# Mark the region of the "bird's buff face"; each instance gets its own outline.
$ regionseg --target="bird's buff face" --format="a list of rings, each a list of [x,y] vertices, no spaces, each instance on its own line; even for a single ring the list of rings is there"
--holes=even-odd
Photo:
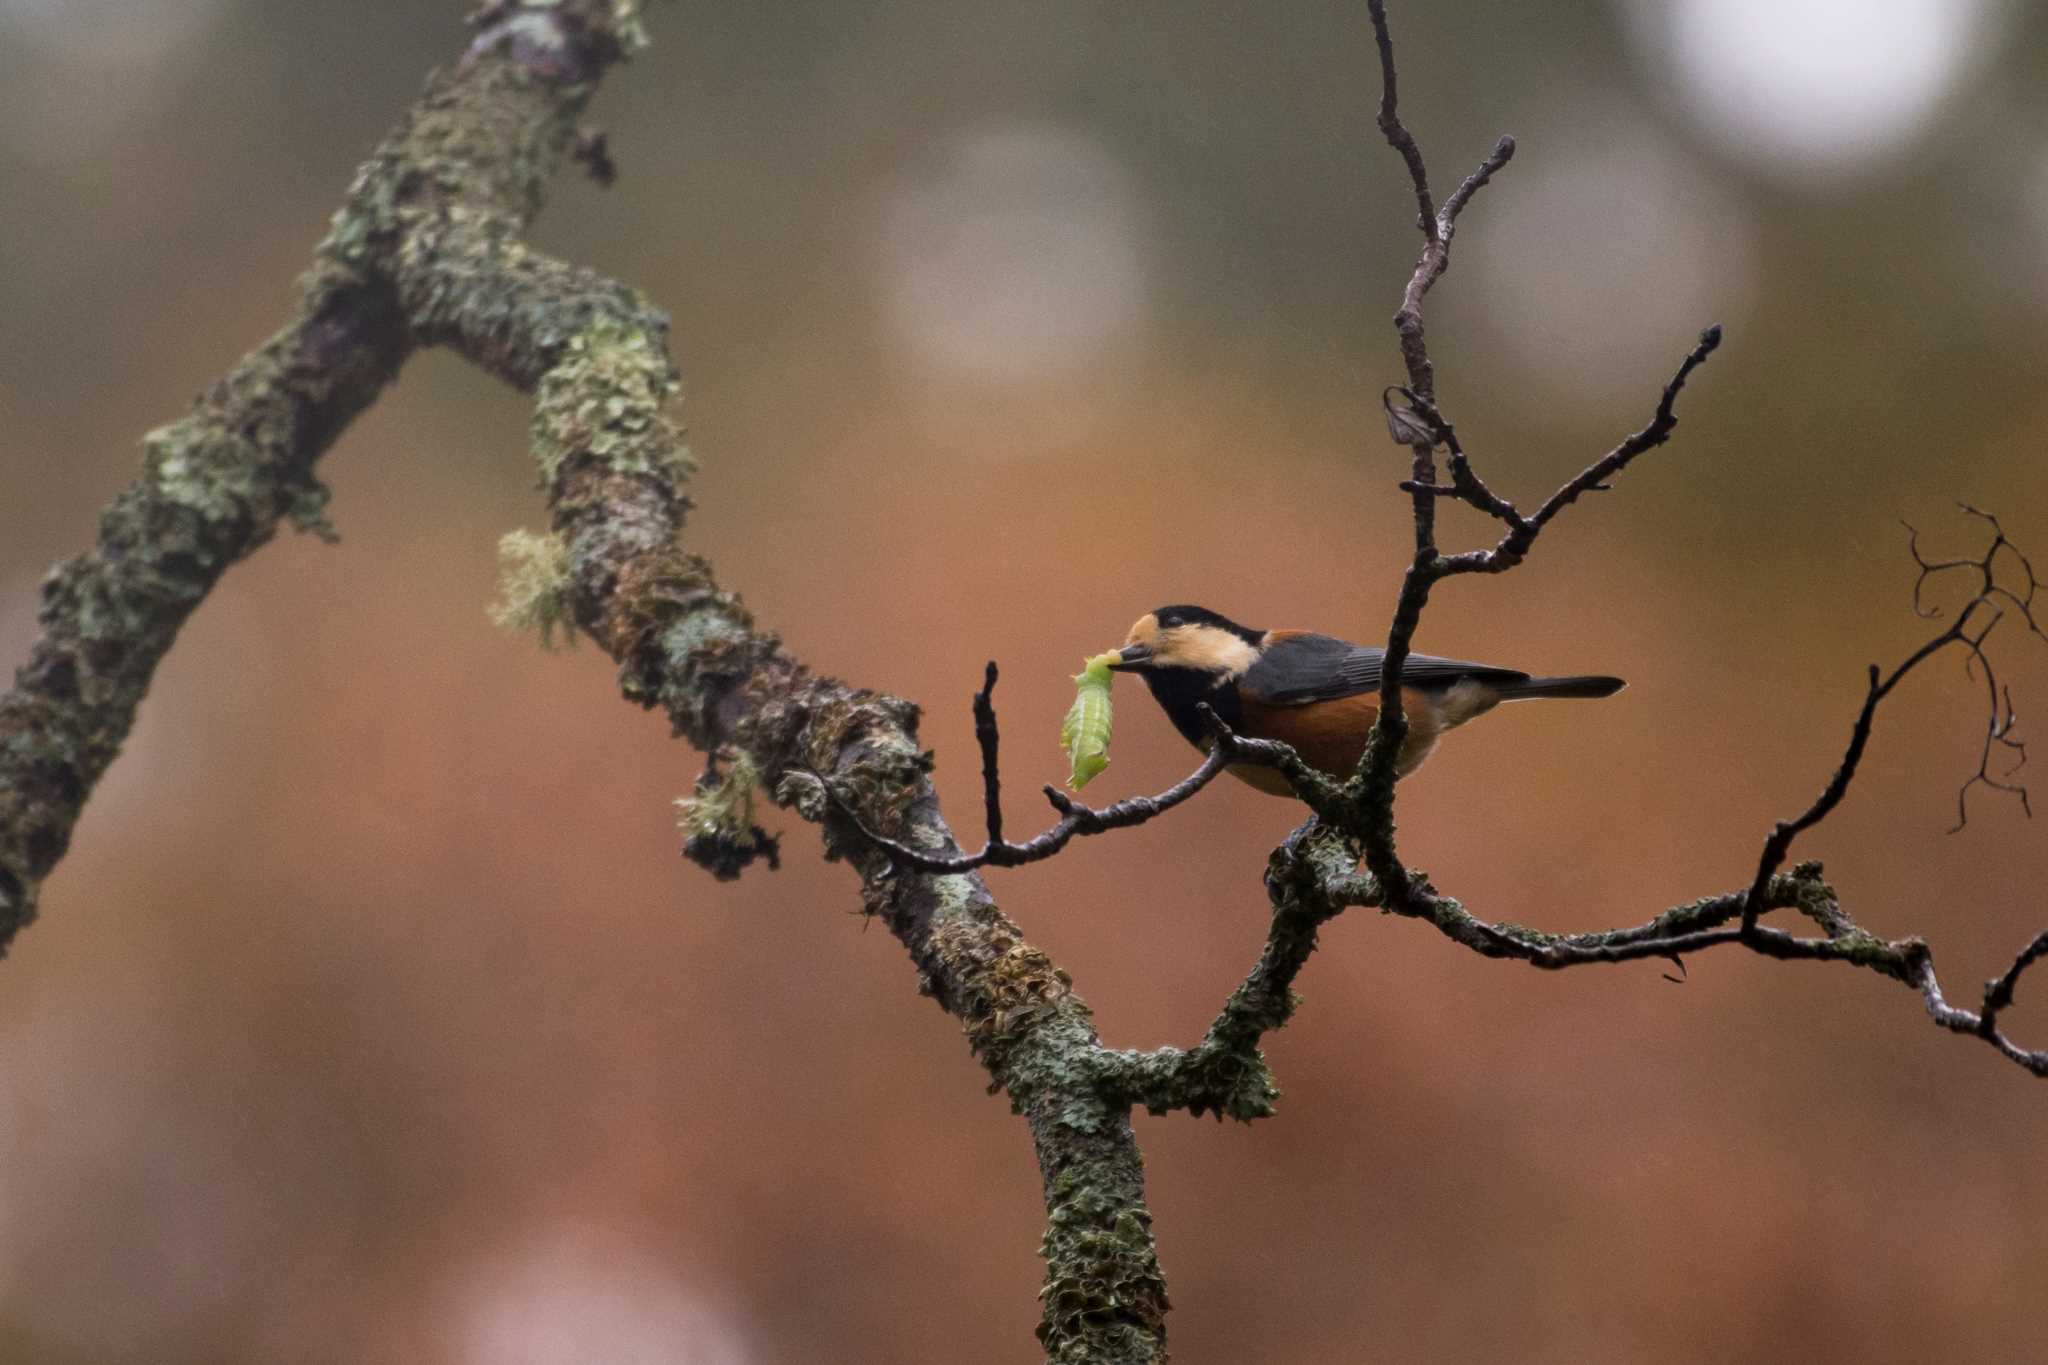
[[[1118,671],[1182,668],[1231,678],[1240,675],[1258,659],[1257,649],[1238,634],[1212,625],[1196,623],[1162,626],[1155,613],[1147,613],[1134,623],[1120,652],[1119,661],[1109,667]]]

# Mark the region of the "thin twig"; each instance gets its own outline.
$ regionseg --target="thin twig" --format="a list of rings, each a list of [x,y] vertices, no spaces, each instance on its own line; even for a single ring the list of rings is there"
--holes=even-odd
[[[2035,589],[2031,565],[1992,515],[1962,504],[1965,511],[1990,523],[1994,530],[1993,541],[1977,559],[1929,561],[1919,552],[1917,532],[1909,524],[1909,551],[1920,571],[1913,591],[1913,609],[1924,618],[1940,614],[1924,604],[1924,588],[1929,576],[1951,569],[1970,568],[1979,571],[1978,588],[1947,628],[1924,642],[1884,676],[1876,664],[1869,665],[1865,695],[1844,754],[1828,784],[1806,810],[1792,820],[1778,822],[1765,842],[1744,908],[1743,930],[1754,928],[1766,880],[1782,865],[1798,835],[1824,820],[1845,797],[1868,743],[1878,705],[1915,669],[1948,646],[1961,646],[1971,675],[1981,668],[1988,699],[1986,733],[1977,769],[1958,792],[1959,831],[1967,820],[1967,792],[1978,783],[2019,796],[2024,813],[2032,814],[2027,789],[2008,780],[2013,772],[1993,777],[1989,767],[1994,748],[2003,747],[2025,756],[2024,743],[2011,735],[2016,721],[2008,692],[2000,684],[1983,644],[2008,610],[2018,610],[2034,634],[2046,640],[2030,612]],[[2008,551],[2026,569],[2027,583],[2023,591],[2008,590],[1996,577],[2000,551]]]
[[[1155,795],[1130,797],[1098,809],[1075,801],[1049,783],[1042,790],[1060,818],[1049,828],[1021,843],[1001,838],[994,711],[990,696],[996,665],[989,664],[988,684],[974,698],[978,737],[982,739],[985,793],[991,819],[989,837],[979,851],[949,855],[933,854],[885,836],[867,826],[823,774],[808,773],[861,837],[899,866],[932,876],[969,872],[984,866],[1011,867],[1037,862],[1055,856],[1076,836],[1094,835],[1147,823],[1194,796],[1232,764],[1275,767],[1309,790],[1319,778],[1286,744],[1240,736],[1205,705],[1200,709],[1214,737],[1202,763],[1186,777]]]
[[[983,687],[973,696],[972,707],[977,741],[981,752],[987,838],[989,845],[1002,844],[1003,821],[1000,791],[999,734],[991,695],[999,676],[997,663],[994,659],[987,661]]]

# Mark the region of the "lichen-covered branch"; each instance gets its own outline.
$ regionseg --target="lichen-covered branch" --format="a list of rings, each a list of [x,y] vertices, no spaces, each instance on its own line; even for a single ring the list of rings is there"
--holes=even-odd
[[[388,283],[340,261],[317,264],[296,317],[200,396],[189,414],[145,437],[143,475],[104,510],[97,546],[53,569],[43,581],[39,636],[0,704],[0,954],[36,916],[41,885],[68,849],[72,829],[87,799],[121,748],[152,678],[185,621],[227,568],[267,542],[283,522],[326,535],[326,491],[313,476],[313,462],[395,374],[411,344]]]
[[[823,825],[828,856],[845,857],[859,873],[862,901],[908,948],[922,990],[960,1019],[972,1048],[1032,1131],[1048,1214],[1041,1342],[1053,1361],[1162,1361],[1166,1302],[1127,1105],[1098,1082],[1093,1020],[1066,976],[1020,935],[974,876],[904,875],[854,831],[855,819],[914,848],[955,848],[936,803],[911,704],[817,676],[786,656],[701,560],[678,546],[692,461],[666,411],[677,387],[664,315],[624,285],[530,249],[520,236],[564,154],[594,155],[575,122],[602,72],[644,43],[635,0],[494,0],[475,15],[477,37],[361,170],[318,253],[299,317],[204,396],[190,417],[150,437],[144,477],[108,510],[99,546],[55,572],[46,586],[42,637],[0,708],[0,947],[33,917],[38,889],[62,855],[78,812],[132,724],[136,706],[181,624],[227,566],[266,541],[285,516],[319,529],[324,499],[312,463],[419,345],[446,345],[535,398],[534,452],[555,538],[511,611],[574,626],[616,659],[627,698],[666,711],[677,732],[708,752],[739,758],[763,791]],[[844,807],[824,803],[792,776],[820,774]]]

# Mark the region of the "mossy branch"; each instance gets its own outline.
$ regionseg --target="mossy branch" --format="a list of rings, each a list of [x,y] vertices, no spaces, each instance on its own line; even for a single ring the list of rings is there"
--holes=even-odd
[[[136,706],[181,624],[229,565],[267,541],[284,518],[323,531],[325,495],[311,474],[315,460],[419,345],[447,345],[535,399],[533,458],[551,510],[550,534],[508,536],[501,620],[543,635],[584,633],[616,660],[627,699],[666,711],[678,733],[731,763],[701,790],[687,816],[697,853],[721,871],[775,850],[751,816],[757,791],[795,800],[789,774],[822,774],[862,820],[926,848],[954,846],[936,803],[911,704],[816,676],[785,655],[703,561],[678,545],[694,463],[666,409],[679,388],[663,314],[626,286],[533,250],[520,237],[575,136],[577,118],[605,70],[646,43],[634,0],[490,0],[473,17],[478,34],[360,171],[319,250],[297,318],[205,395],[191,415],[149,437],[144,477],[109,508],[100,543],[46,581],[41,638],[0,707],[0,950],[34,917],[40,886],[63,854],[79,811],[133,723]],[[1041,1340],[1050,1360],[1163,1361],[1166,1305],[1128,1112],[1097,1085],[1093,1021],[1066,977],[1003,916],[977,877],[902,877],[831,808],[798,802],[860,874],[862,901],[907,947],[923,990],[960,1019],[972,1048],[1032,1131],[1048,1212]]]

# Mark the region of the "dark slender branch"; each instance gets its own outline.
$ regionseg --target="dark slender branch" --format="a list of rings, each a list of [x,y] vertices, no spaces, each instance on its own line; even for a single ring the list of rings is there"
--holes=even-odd
[[[1692,373],[1717,349],[1723,335],[1720,326],[1708,326],[1664,387],[1651,421],[1554,491],[1532,516],[1524,516],[1513,504],[1498,496],[1477,477],[1463,451],[1455,445],[1455,431],[1432,404],[1401,388],[1418,421],[1432,425],[1432,433],[1447,449],[1453,484],[1418,487],[1413,482],[1400,485],[1412,493],[1454,497],[1505,523],[1508,529],[1495,547],[1444,556],[1432,563],[1431,570],[1438,578],[1467,573],[1501,573],[1520,565],[1548,523],[1585,493],[1611,490],[1611,480],[1639,456],[1667,441],[1677,422],[1675,403]]]
[[[1878,705],[1915,669],[1951,644],[1962,647],[1969,671],[1981,670],[1988,696],[1986,733],[1977,768],[1958,792],[1959,831],[1967,819],[1967,792],[1979,783],[2017,795],[2026,814],[2032,814],[2026,788],[1990,774],[1989,765],[1994,746],[2017,751],[2024,760],[2024,744],[2011,735],[2016,721],[2008,693],[2000,685],[1983,644],[2004,614],[1997,603],[2004,600],[2022,613],[2031,629],[2035,625],[2030,611],[2035,585],[2028,559],[2006,537],[1995,517],[1965,505],[1964,510],[1991,523],[1995,538],[1979,558],[1930,562],[1920,554],[1917,533],[1909,524],[1909,551],[1920,570],[1913,594],[1913,610],[1923,618],[1940,614],[1923,603],[1925,584],[1930,576],[1953,568],[1973,568],[1979,572],[1978,588],[1947,628],[1921,644],[1886,676],[1875,664],[1869,666],[1865,694],[1843,756],[1829,782],[1803,813],[1791,820],[1778,822],[1765,841],[1744,910],[1743,931],[1754,928],[1766,880],[1782,865],[1798,835],[1823,821],[1845,798],[1868,744]],[[2021,593],[2004,587],[1995,577],[2000,550],[2009,551],[2027,571],[2027,586]],[[2047,641],[2037,627],[2032,632]]]
[[[2026,791],[1989,768],[1994,749],[2025,757],[2009,695],[1998,682],[1982,646],[1998,615],[1970,628],[1997,599],[2018,610],[2033,633],[2042,634],[2033,610],[2037,581],[2031,564],[1989,514],[1965,508],[1992,524],[1994,542],[1979,560],[1927,561],[1912,544],[1922,574],[1913,599],[1919,612],[1927,576],[1951,569],[1977,568],[1979,591],[1952,626],[1882,678],[1874,667],[1845,757],[1822,794],[1798,818],[1775,826],[1747,891],[1672,910],[1638,929],[1560,938],[1481,921],[1404,870],[1393,844],[1394,771],[1406,728],[1399,687],[1414,633],[1435,581],[1460,573],[1501,573],[1521,563],[1546,525],[1585,493],[1603,489],[1635,459],[1666,441],[1677,424],[1675,404],[1691,375],[1719,347],[1721,328],[1707,327],[1664,388],[1650,422],[1552,493],[1529,517],[1480,478],[1436,404],[1421,314],[1422,298],[1448,265],[1447,246],[1458,212],[1514,152],[1508,138],[1434,215],[1421,148],[1398,118],[1392,43],[1382,3],[1369,4],[1382,70],[1381,131],[1406,164],[1417,193],[1425,244],[1394,319],[1409,383],[1382,394],[1390,434],[1414,454],[1410,476],[1399,485],[1412,499],[1416,551],[1398,596],[1382,666],[1378,721],[1339,806],[1362,841],[1366,868],[1336,899],[1362,904],[1368,895],[1394,913],[1430,920],[1449,936],[1486,955],[1518,958],[1546,967],[1659,958],[1683,964],[1683,953],[1736,942],[1767,956],[1851,960],[1920,986],[1939,1022],[1988,1037],[2006,1054],[2039,1073],[2039,1057],[1996,1035],[1994,1006],[1980,1019],[1940,1003],[1929,957],[1917,939],[1887,944],[1859,930],[1833,899],[1777,874],[1798,834],[1825,819],[1846,793],[1868,741],[1876,706],[1911,669],[1950,643],[1963,646],[1971,672],[1981,665],[1990,705],[1978,769],[1958,794],[1959,816],[1965,816],[1968,790],[1978,783],[2015,793],[2030,812]],[[1462,501],[1503,524],[1505,532],[1494,548],[1444,556],[1435,549],[1435,505],[1446,498]],[[1797,902],[1827,935],[1811,940],[1758,927],[1759,914]],[[1997,582],[1995,567],[2002,550],[2018,561],[2025,585],[2016,589]],[[2006,984],[2046,948],[2046,935],[2016,962]],[[1449,482],[1437,481],[1436,447],[1446,449]]]
[[[1391,37],[1383,0],[1368,0],[1368,8],[1379,56],[1382,91],[1377,117],[1378,127],[1388,142],[1402,157],[1407,167],[1417,199],[1417,225],[1432,242],[1436,238],[1437,216],[1422,155],[1414,138],[1400,121],[1398,110],[1397,77]]]
[[[1986,984],[1979,1029],[1987,1034],[1995,1032],[1998,1015],[2012,1003],[2018,980],[2028,967],[2048,954],[2048,931],[2044,931],[2023,948],[2007,971]]]
[[[1610,480],[1640,455],[1664,443],[1677,424],[1675,402],[1694,370],[1704,363],[1722,342],[1722,328],[1717,324],[1704,328],[1697,343],[1664,388],[1652,421],[1552,494],[1530,519],[1537,531],[1584,493]]]
[[[976,737],[981,752],[987,841],[990,846],[1003,844],[1003,821],[1000,790],[999,739],[996,716],[992,701],[992,691],[998,679],[997,661],[991,660],[986,663],[984,685],[974,696],[972,704]]]
[[[1366,857],[1372,871],[1400,894],[1407,881],[1392,847],[1391,803],[1396,761],[1408,730],[1400,689],[1411,640],[1437,575],[1438,554],[1434,535],[1435,496],[1427,491],[1437,481],[1432,435],[1419,435],[1410,444],[1412,459],[1409,479],[1416,551],[1404,578],[1382,661],[1379,707],[1373,733],[1354,775],[1354,788],[1384,802],[1383,836],[1366,840]],[[1380,60],[1383,87],[1377,123],[1387,142],[1401,155],[1415,189],[1424,243],[1394,319],[1412,402],[1422,411],[1435,413],[1434,371],[1428,352],[1421,311],[1425,295],[1449,265],[1449,244],[1457,219],[1472,198],[1515,153],[1514,139],[1503,135],[1479,168],[1458,187],[1441,211],[1433,211],[1426,167],[1417,141],[1400,120],[1392,39],[1383,0],[1369,0],[1368,9]]]
[[[2048,1051],[2023,1048],[1997,1028],[1998,1013],[2009,1005],[2019,976],[2048,952],[2048,931],[2026,945],[2005,974],[1987,984],[1983,1012],[1975,1013],[1949,1005],[1942,994],[1927,945],[1919,938],[1884,940],[1860,928],[1840,906],[1817,864],[1809,863],[1769,878],[1761,909],[1795,908],[1823,928],[1826,937],[1804,938],[1777,929],[1737,924],[1749,901],[1749,892],[1728,893],[1674,908],[1635,928],[1558,936],[1473,916],[1457,902],[1421,885],[1403,902],[1381,897],[1377,884],[1360,876],[1327,888],[1328,898],[1352,904],[1380,904],[1393,913],[1428,921],[1447,937],[1484,956],[1522,961],[1545,970],[1646,960],[1683,961],[1683,956],[1731,944],[1777,960],[1837,961],[1872,970],[1921,992],[1932,1019],[1944,1028],[1984,1039],[2003,1055],[2037,1076],[2048,1077]]]
[[[1225,749],[1217,745],[1190,775],[1155,796],[1128,798],[1098,810],[1072,801],[1049,784],[1042,790],[1061,815],[1054,825],[1021,843],[992,839],[976,852],[935,856],[880,834],[864,824],[828,780],[813,773],[829,797],[853,825],[858,834],[897,865],[925,874],[946,875],[968,872],[985,866],[1012,867],[1041,861],[1057,854],[1077,835],[1092,835],[1147,822],[1196,794],[1228,766],[1232,759]]]
[[[1060,817],[1054,825],[1020,844],[1001,838],[999,815],[994,815],[998,786],[994,711],[987,686],[974,697],[978,736],[983,737],[984,783],[992,817],[990,837],[975,853],[935,854],[910,846],[872,830],[823,774],[808,774],[863,839],[900,867],[935,876],[969,872],[984,866],[1011,867],[1042,861],[1061,852],[1072,839],[1142,825],[1190,799],[1232,764],[1273,767],[1285,773],[1311,801],[1331,785],[1284,744],[1239,736],[1205,705],[1201,709],[1215,739],[1201,764],[1186,777],[1155,795],[1125,798],[1106,807],[1092,809],[1048,784],[1042,790]],[[996,666],[991,662],[988,675],[992,686]]]
[[[1920,552],[1918,531],[1908,522],[1909,551],[1919,571],[1913,587],[1913,609],[1926,620],[1940,617],[1940,609],[1925,604],[1926,588],[1939,574],[1958,569],[1975,571],[1978,580],[1974,594],[1962,607],[1956,627],[1959,632],[1968,616],[1982,608],[1991,608],[1991,618],[1974,637],[1959,637],[1967,647],[1966,670],[1974,678],[1980,668],[1987,695],[1987,720],[1977,768],[1957,792],[1958,820],[1951,833],[1967,826],[1969,791],[1978,784],[2017,797],[2025,813],[2031,816],[2031,800],[2026,786],[2009,781],[2027,762],[2027,745],[2012,734],[2018,720],[2008,689],[1999,683],[1993,666],[1981,645],[2007,611],[2016,614],[2034,637],[2048,641],[2036,612],[2035,598],[2039,583],[2029,557],[2010,540],[1996,516],[1964,502],[1957,504],[1968,515],[1988,523],[1994,533],[1991,543],[1980,556],[1931,561]],[[2016,563],[2024,581],[2022,588],[2009,587],[1997,577],[2001,553]],[[2014,755],[2014,763],[2002,774],[1991,773],[1992,757],[1999,749]]]
[[[1417,483],[1411,479],[1398,485],[1404,491],[1459,499],[1516,530],[1529,530],[1529,522],[1512,503],[1496,494],[1476,473],[1460,443],[1455,430],[1430,401],[1401,386],[1390,386],[1381,397],[1388,416],[1390,429],[1399,437],[1402,430],[1412,430],[1446,449],[1446,464],[1453,481],[1449,485]],[[1406,402],[1406,408],[1394,408],[1386,395],[1398,392]]]
[[[1504,134],[1474,172],[1467,176],[1445,202],[1438,216],[1439,237],[1447,242],[1453,234],[1456,222],[1473,196],[1491,180],[1514,156],[1517,144],[1512,136]]]

